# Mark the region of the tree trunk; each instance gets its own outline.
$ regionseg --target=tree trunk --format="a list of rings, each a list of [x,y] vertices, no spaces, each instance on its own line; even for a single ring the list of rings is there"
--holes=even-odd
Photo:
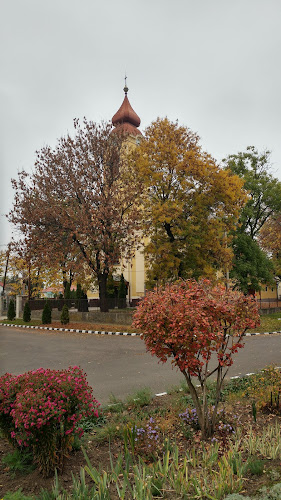
[[[108,273],[100,273],[98,276],[99,289],[100,305],[100,311],[103,312],[108,312],[108,307],[106,293],[106,285]]]
[[[204,417],[201,404],[200,403],[196,390],[189,376],[185,370],[181,370],[185,378],[193,401],[196,409],[198,420],[199,425],[202,432],[202,438],[205,439],[206,437]]]
[[[28,300],[30,301],[32,297],[32,291],[31,274],[31,266],[29,262],[28,269]]]
[[[185,370],[181,370],[185,378],[193,401],[197,412],[198,420],[199,425],[202,433],[202,438],[203,440],[207,439],[213,435],[215,428],[216,419],[217,413],[217,408],[220,394],[221,386],[220,384],[219,390],[217,385],[217,402],[215,406],[214,413],[211,415],[209,415],[208,410],[207,398],[206,389],[206,380],[204,381],[203,388],[201,387],[203,391],[203,400],[202,404],[201,404],[196,390],[189,376]]]
[[[62,268],[63,282],[63,296],[65,296],[65,293],[68,282],[65,269]]]

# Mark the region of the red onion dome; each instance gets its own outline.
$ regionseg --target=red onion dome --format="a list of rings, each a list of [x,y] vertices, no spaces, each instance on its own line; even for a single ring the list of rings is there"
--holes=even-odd
[[[116,132],[117,130],[134,135],[142,135],[140,131],[136,128],[140,126],[141,121],[139,117],[133,109],[131,105],[127,96],[128,88],[126,85],[124,89],[125,96],[122,104],[119,109],[115,114],[112,119],[112,124],[117,128],[112,131]]]

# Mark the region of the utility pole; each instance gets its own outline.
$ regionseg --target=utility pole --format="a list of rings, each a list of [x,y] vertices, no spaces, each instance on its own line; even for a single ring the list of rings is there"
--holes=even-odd
[[[5,271],[3,285],[2,295],[4,296],[5,287],[6,283],[7,272],[9,260],[10,254],[10,244],[9,242],[8,247],[6,255],[6,260]]]
[[[229,269],[227,264],[226,269],[226,280],[225,285],[227,292],[229,289]],[[225,246],[227,249],[227,234],[226,229],[224,233],[225,241]]]

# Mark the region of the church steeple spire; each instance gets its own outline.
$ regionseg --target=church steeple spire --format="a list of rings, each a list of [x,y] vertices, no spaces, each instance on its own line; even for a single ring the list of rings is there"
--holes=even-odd
[[[112,121],[113,124],[116,128],[112,132],[119,130],[126,133],[130,135],[142,135],[138,128],[140,124],[140,119],[133,109],[131,105],[127,96],[128,90],[127,84],[126,79],[127,81],[127,77],[125,74],[125,85],[124,89],[125,95],[123,102],[116,114],[113,116]]]
[[[125,96],[127,96],[128,90],[129,90],[127,86],[127,81],[126,83],[127,77],[125,73],[125,86],[123,90],[124,90],[125,94]]]

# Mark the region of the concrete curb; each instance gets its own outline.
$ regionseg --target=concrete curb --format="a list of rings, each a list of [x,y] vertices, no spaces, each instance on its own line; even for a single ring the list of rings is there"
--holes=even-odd
[[[229,380],[238,379],[240,379],[254,375],[259,372],[249,372],[251,373],[247,373],[244,375],[238,375],[230,377]],[[160,397],[166,395],[168,395],[168,392],[163,392],[161,393],[155,394],[156,397]],[[183,388],[182,390],[180,387],[179,392],[183,392]],[[276,369],[281,369],[281,367],[276,367]],[[200,387],[200,384],[199,384],[195,386],[198,387]],[[277,333],[279,333],[278,331]]]
[[[139,333],[120,332],[100,331],[87,330],[75,329],[60,328],[44,327],[39,326],[19,325],[14,325],[10,324],[0,323],[0,326],[29,329],[45,330],[54,331],[74,332],[79,333],[86,333],[98,335],[105,335],[128,336],[141,336],[141,334]],[[281,333],[281,329],[280,331],[267,332],[259,333],[261,332],[253,333],[246,333],[245,336],[268,335]]]
[[[84,333],[100,335],[106,335],[127,336],[139,336],[142,334],[138,333],[121,332],[99,331],[86,330],[76,329],[58,328],[46,327],[35,326],[23,325],[16,325],[1,323],[0,326],[3,326],[17,328],[32,329],[41,330],[58,331],[69,332]]]

